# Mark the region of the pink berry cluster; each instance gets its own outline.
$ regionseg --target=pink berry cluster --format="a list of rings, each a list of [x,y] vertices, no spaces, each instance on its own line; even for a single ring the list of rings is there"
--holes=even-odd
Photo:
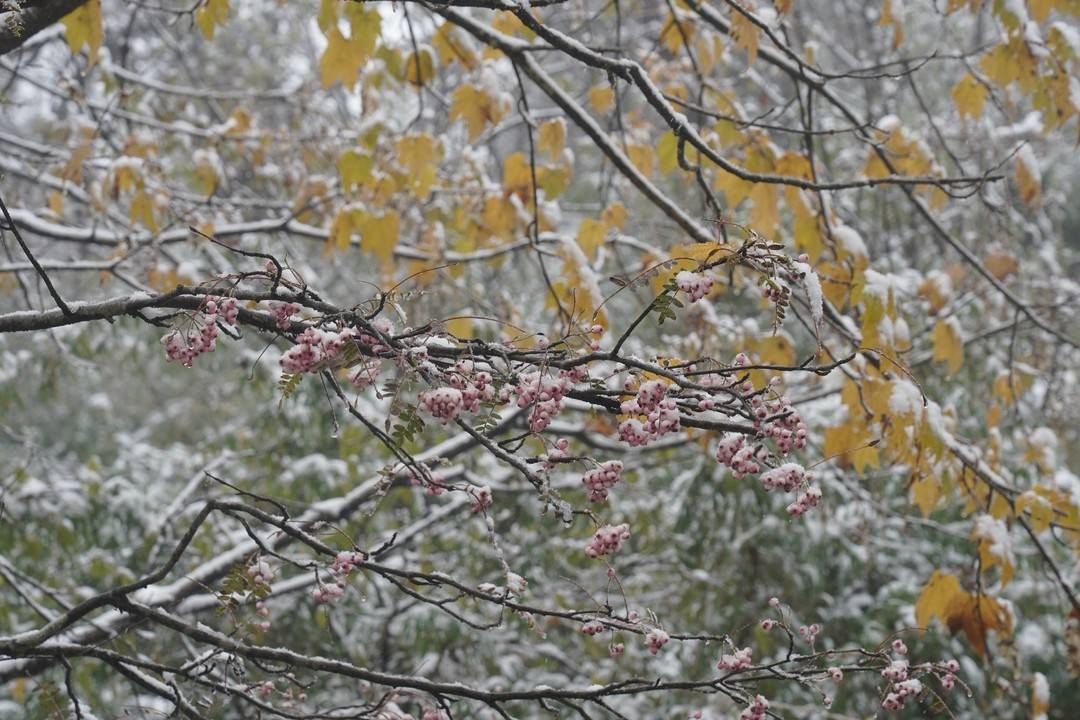
[[[532,407],[528,421],[531,432],[542,432],[564,407],[564,395],[574,382],[573,377],[576,373],[563,372],[556,378],[547,377],[537,370],[521,375],[514,391],[517,397],[517,407],[522,408]]]
[[[928,663],[911,668],[907,660],[898,659],[893,661],[881,671],[881,676],[891,684],[882,702],[882,708],[891,711],[898,711],[904,707],[908,699],[918,696],[925,687],[920,680],[912,676],[912,669],[934,672],[939,675],[942,688],[949,691],[955,686],[959,663],[952,659],[944,662],[933,664]],[[893,641],[891,649],[898,654],[906,654],[907,650],[902,641],[898,639]]]
[[[583,624],[580,629],[581,632],[586,635],[591,637],[603,632],[604,626],[599,620],[593,620]]]
[[[654,628],[645,635],[648,651],[653,655],[657,655],[662,647],[668,643],[670,639],[669,633],[659,628]]]
[[[667,397],[668,385],[658,380],[650,380],[641,384],[635,398],[621,402],[620,412],[627,415],[646,416],[644,423],[636,417],[629,418],[621,423],[619,427],[620,439],[633,447],[643,446],[655,439],[669,433],[678,431],[680,427],[680,415],[675,400]]]
[[[544,471],[548,471],[552,470],[557,462],[567,457],[569,448],[569,440],[565,438],[558,438],[554,443],[552,448],[542,457],[542,467]]]
[[[713,280],[710,276],[689,271],[683,270],[678,273],[675,277],[675,281],[678,289],[684,293],[690,302],[695,302],[706,296],[712,288],[713,284]]]
[[[610,489],[622,479],[623,463],[617,460],[603,462],[597,467],[585,473],[581,482],[586,486],[588,499],[592,502],[602,502],[606,500]]]
[[[477,412],[480,408],[480,403],[491,401],[495,394],[491,374],[486,371],[476,369],[472,360],[462,360],[455,364],[453,371],[449,376],[448,381],[449,386],[460,391],[462,398],[462,408],[470,412]]]
[[[357,334],[353,328],[348,327],[336,332],[308,326],[297,338],[297,344],[282,354],[280,364],[285,372],[296,374],[310,373],[319,369],[325,364],[333,361],[347,344],[356,338]]]
[[[463,393],[454,387],[441,387],[433,390],[422,392],[418,396],[420,408],[445,424],[455,419],[464,407]]]
[[[368,559],[365,553],[353,551],[341,551],[336,555],[331,567],[332,572],[338,575],[348,575],[356,568],[361,566]]]
[[[432,472],[426,465],[421,464],[418,470],[409,468],[410,485],[424,488],[425,495],[431,497],[435,497],[444,493],[446,489],[441,482],[441,478],[438,473]]]
[[[951,659],[941,664],[941,668],[946,672],[941,678],[942,687],[946,690],[951,690],[955,686],[956,676],[959,670],[959,664],[955,659]]]
[[[806,447],[807,439],[807,428],[800,414],[791,404],[787,397],[782,397],[770,402],[765,402],[759,394],[750,398],[755,420],[754,425],[762,431],[765,436],[773,438],[781,454],[786,455],[793,449],[802,449]],[[778,418],[762,427],[764,419],[774,417]]]
[[[373,353],[380,354],[391,350],[376,335],[369,332],[361,331],[358,336],[358,341],[363,344],[371,347]],[[372,327],[384,336],[390,336],[393,332],[393,323],[389,320],[385,318],[377,318],[370,323]]]
[[[269,304],[270,310],[275,320],[276,327],[282,331],[286,331],[290,329],[291,325],[291,317],[300,312],[301,308],[300,304],[289,302],[282,302],[274,301]]]
[[[195,358],[204,353],[214,351],[218,334],[218,318],[230,325],[236,325],[238,313],[238,305],[235,298],[225,298],[208,296],[201,309],[202,313],[201,324],[196,335],[190,336],[175,328],[163,339],[167,362],[180,362],[184,367],[192,368]]]
[[[599,528],[585,546],[585,554],[591,558],[598,558],[619,551],[624,541],[630,539],[630,529],[628,524],[624,523],[616,526],[606,525]]]
[[[804,625],[799,628],[799,633],[803,640],[812,646],[814,645],[817,637],[821,631],[821,626],[815,623],[808,626]]]
[[[759,694],[749,704],[739,715],[739,720],[761,720],[765,717],[770,705],[767,699]]]
[[[347,586],[347,578],[354,569],[362,565],[368,559],[365,553],[353,551],[340,551],[336,556],[330,567],[331,572],[336,576],[335,582],[327,584],[319,584],[312,592],[312,599],[317,604],[326,604],[334,601],[344,596]]]
[[[251,563],[246,570],[247,575],[255,585],[269,585],[274,577],[274,571],[266,560],[260,558]]]
[[[750,667],[752,663],[752,653],[751,648],[747,647],[741,649],[737,649],[731,654],[723,654],[717,664],[717,669],[722,670],[742,670]]]
[[[902,709],[906,703],[907,699],[916,696],[922,692],[923,686],[920,680],[913,678],[906,680],[894,683],[882,702],[882,707],[890,711],[896,711]]]
[[[731,434],[722,438],[718,444],[716,452],[716,458],[719,463],[727,466],[732,470],[734,477],[739,478],[748,474],[754,474],[760,471],[760,465],[758,464],[754,447],[746,442],[745,436],[739,434]]]
[[[481,486],[470,486],[467,492],[471,496],[473,501],[470,509],[474,513],[478,513],[483,511],[490,507],[493,503],[493,498],[492,489],[488,486],[485,485]]]
[[[346,582],[344,578],[339,578],[336,582],[318,586],[312,592],[312,600],[317,604],[328,604],[344,596],[346,587]]]

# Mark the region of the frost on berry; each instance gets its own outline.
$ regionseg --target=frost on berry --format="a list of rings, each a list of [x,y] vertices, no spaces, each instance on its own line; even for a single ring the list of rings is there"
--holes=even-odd
[[[461,391],[452,387],[442,387],[420,393],[419,398],[420,408],[445,424],[457,418],[463,407],[463,396]]]
[[[658,654],[660,650],[670,639],[669,634],[660,628],[654,628],[647,633],[645,637],[649,652],[654,655]]]
[[[723,654],[717,664],[717,669],[722,670],[742,670],[750,667],[752,663],[752,653],[750,647],[740,649],[736,649],[732,654]]]
[[[623,463],[617,460],[603,462],[600,466],[585,473],[581,481],[585,485],[589,501],[602,502],[607,499],[609,490],[620,481],[623,468]]]
[[[713,284],[713,280],[710,276],[683,270],[676,274],[675,279],[676,285],[680,291],[684,293],[690,302],[695,302],[706,296],[712,288]]]
[[[585,554],[591,558],[599,558],[615,552],[621,549],[623,542],[630,538],[630,529],[628,524],[624,523],[616,526],[606,525],[599,528],[585,546]]]

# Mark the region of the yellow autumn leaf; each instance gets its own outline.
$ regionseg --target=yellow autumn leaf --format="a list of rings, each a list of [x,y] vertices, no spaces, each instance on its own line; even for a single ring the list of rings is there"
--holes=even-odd
[[[324,88],[328,88],[339,82],[347,88],[351,89],[357,81],[360,69],[365,59],[335,25],[327,35],[327,46],[320,59],[320,78]]]
[[[978,543],[978,551],[982,573],[995,566],[1000,570],[1000,581],[1002,587],[1006,586],[1012,578],[1014,569],[1011,545],[1008,536],[1008,529],[1002,519],[987,515],[977,517],[972,536]]]
[[[672,131],[669,130],[663,134],[657,144],[656,151],[659,163],[659,171],[664,174],[669,174],[679,167],[678,160],[678,140]]]
[[[1031,684],[1031,716],[1032,720],[1046,720],[1050,710],[1050,691],[1049,684],[1045,675],[1040,672],[1036,672],[1033,676]],[[1029,0],[1031,3],[1035,0]]]
[[[468,129],[470,140],[475,140],[489,125],[493,125],[503,118],[507,110],[506,106],[489,95],[487,91],[477,85],[465,84],[458,87],[452,95],[449,117],[451,121],[460,119],[465,122]]]
[[[474,337],[474,323],[472,318],[468,317],[454,317],[447,320],[445,324],[447,332],[457,338],[462,339],[470,339]]]
[[[694,26],[687,22],[678,20],[669,13],[662,28],[659,39],[662,44],[672,55],[676,55],[683,49],[684,45],[694,37]]]
[[[350,247],[354,230],[354,217],[357,213],[344,207],[336,213],[331,223],[329,234],[325,248],[327,254],[337,251],[346,251]]]
[[[609,85],[599,85],[591,88],[588,92],[588,102],[595,112],[600,114],[604,114],[611,110],[614,105],[614,89]]]
[[[469,46],[460,29],[451,23],[445,22],[438,28],[432,39],[432,43],[438,55],[439,59],[444,65],[455,61],[459,63],[467,70],[472,70],[478,63],[475,53]]]
[[[894,15],[892,0],[883,0],[881,15],[879,19],[878,25],[882,27],[891,27],[893,31],[893,38],[892,47],[894,50],[902,44],[904,37],[904,33],[902,25],[899,19]]]
[[[206,39],[213,39],[216,27],[225,23],[229,15],[229,0],[205,0],[201,7],[196,10],[194,16],[196,24]]]
[[[591,218],[584,218],[580,224],[577,233],[577,242],[581,247],[587,258],[591,259],[595,258],[597,249],[603,244],[605,232],[604,226],[598,220]]]
[[[941,496],[941,488],[940,483],[936,478],[928,476],[924,476],[913,481],[911,485],[911,492],[912,500],[919,509],[924,517],[929,517]]]
[[[537,132],[537,147],[551,158],[555,158],[561,155],[565,146],[566,130],[566,124],[564,118],[554,118],[541,124]]]
[[[982,114],[987,94],[987,88],[968,72],[953,87],[950,94],[961,117],[968,116],[978,119]]]
[[[1037,162],[1029,146],[1024,145],[1016,157],[1014,178],[1022,200],[1025,204],[1033,205],[1038,202],[1041,192],[1041,184]]]
[[[750,195],[751,204],[750,219],[751,226],[758,232],[767,236],[773,235],[778,228],[780,219],[778,206],[779,190],[777,184],[759,183],[753,186]]]
[[[964,347],[958,325],[953,318],[939,320],[935,325],[932,332],[933,354],[933,360],[940,362],[947,362],[949,375],[955,374],[963,364],[964,354]]]
[[[1050,499],[1040,492],[1045,489],[1037,485],[1035,488],[1024,492],[1016,500],[1016,511],[1019,516],[1026,512],[1032,529],[1035,533],[1042,533],[1049,529],[1054,516],[1054,506]]]
[[[339,156],[337,165],[342,187],[347,190],[366,182],[371,178],[374,167],[374,161],[371,156],[354,150],[347,150]]]
[[[933,619],[937,619],[946,625],[953,609],[964,602],[968,595],[954,575],[936,569],[920,593],[915,605],[915,614],[916,624],[922,628],[927,628]]]
[[[361,236],[361,247],[364,251],[373,253],[385,265],[390,263],[399,238],[399,217],[394,211],[387,211],[379,215],[365,214],[360,217],[357,226]]]
[[[428,84],[433,78],[435,74],[435,53],[430,49],[425,47],[416,52],[410,53],[405,63],[405,78],[407,82],[415,86],[422,86]]]
[[[64,195],[56,191],[49,191],[47,198],[47,204],[49,209],[54,215],[59,216],[63,214],[64,200]]]
[[[485,201],[482,213],[483,226],[491,235],[499,238],[506,239],[510,237],[516,224],[517,214],[515,207],[506,197],[489,197]]]
[[[435,164],[441,161],[443,153],[442,143],[430,134],[421,133],[408,135],[399,138],[395,144],[397,162],[406,173],[414,176],[420,174],[424,168]]]
[[[320,6],[317,15],[317,23],[320,30],[325,36],[336,23],[338,15],[337,12],[338,0],[320,0]]]
[[[537,166],[537,181],[540,188],[544,193],[545,198],[550,199],[556,198],[563,194],[568,186],[570,179],[570,165],[553,167],[551,166]]]
[[[152,232],[157,232],[159,227],[154,216],[154,209],[152,200],[145,191],[139,190],[132,198],[129,212],[129,216],[132,221],[137,222]]]
[[[89,64],[93,65],[97,59],[97,55],[103,41],[103,34],[101,10],[101,0],[88,0],[70,13],[63,17],[61,22],[65,28],[65,35],[67,43],[73,53],[77,53],[85,46],[88,50]]]
[[[531,203],[532,197],[532,170],[529,160],[523,152],[515,152],[504,158],[502,179],[504,189],[508,195],[516,195],[527,203]]]
[[[626,153],[631,162],[638,171],[646,177],[652,176],[654,169],[654,163],[655,153],[652,147],[634,144],[628,144],[626,148]]]
[[[983,263],[986,268],[993,276],[999,280],[1003,280],[1010,275],[1019,271],[1019,265],[1016,257],[1002,251],[993,251],[985,258]]]
[[[735,45],[746,51],[749,64],[753,64],[758,52],[760,29],[742,12],[735,10],[731,15],[729,30]]]
[[[602,211],[601,220],[606,230],[622,230],[625,225],[627,213],[625,206],[621,202],[615,201]]]

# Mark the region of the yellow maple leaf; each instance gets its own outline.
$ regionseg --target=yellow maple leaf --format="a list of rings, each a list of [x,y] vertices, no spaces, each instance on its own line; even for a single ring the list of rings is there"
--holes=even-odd
[[[941,319],[935,325],[932,332],[933,354],[933,360],[947,362],[949,375],[955,374],[963,364],[964,354],[964,348],[961,336],[956,322],[952,319]]]
[[[459,316],[448,319],[445,323],[447,332],[457,338],[462,339],[469,339],[474,337],[474,323],[472,318]]]
[[[129,211],[129,216],[132,221],[139,223],[152,232],[157,232],[159,227],[154,216],[154,208],[152,200],[145,191],[139,190],[132,198]]]
[[[361,235],[361,246],[363,250],[372,253],[386,266],[392,261],[394,251],[398,243],[400,219],[396,212],[387,211],[379,215],[364,213],[358,220],[356,226]]]
[[[564,118],[554,118],[541,124],[537,132],[537,147],[552,159],[561,155],[565,146],[566,130],[566,124]]]
[[[588,102],[595,112],[601,114],[605,114],[613,108],[615,96],[613,88],[609,85],[604,84],[592,87],[588,92]]]
[[[354,217],[359,213],[343,208],[336,213],[331,223],[329,234],[325,247],[325,253],[329,254],[335,251],[346,251],[350,247],[354,230]]]
[[[342,187],[347,190],[351,189],[355,186],[364,184],[371,178],[374,167],[374,160],[368,155],[351,149],[345,151],[339,156],[337,165]]]
[[[615,201],[608,206],[602,213],[601,220],[606,230],[622,230],[625,225],[627,214],[626,208],[621,202]]]
[[[424,168],[437,163],[442,159],[443,151],[442,143],[432,135],[424,133],[403,136],[396,141],[395,148],[398,163],[405,172],[411,175],[419,175]]]
[[[915,614],[916,624],[922,628],[927,628],[933,619],[937,619],[946,624],[951,616],[953,609],[965,601],[968,595],[954,575],[936,569],[920,593],[915,605]]]
[[[101,10],[101,0],[89,0],[62,18],[61,22],[65,28],[65,33],[67,44],[73,53],[78,53],[85,45],[88,50],[89,65],[93,65],[97,59],[97,55],[103,41],[103,34]]]
[[[405,63],[405,78],[407,82],[415,86],[423,86],[430,82],[435,74],[435,56],[432,50],[425,47],[416,52],[410,53]]]
[[[504,157],[502,181],[505,192],[509,195],[516,195],[527,203],[531,203],[532,197],[532,171],[529,160],[523,152],[516,152]]]
[[[509,238],[516,224],[517,214],[513,204],[506,198],[500,196],[486,198],[482,214],[483,225],[490,235],[504,239]]]
[[[968,116],[978,119],[982,114],[987,94],[987,88],[968,72],[953,87],[950,94],[961,117]]]
[[[483,132],[485,128],[498,122],[508,112],[505,104],[495,99],[484,89],[475,85],[465,84],[458,87],[453,94],[449,116],[450,121],[461,119],[465,121],[469,134],[470,140],[474,140]]]
[[[892,47],[894,50],[902,44],[904,37],[904,31],[899,19],[895,16],[893,11],[892,0],[884,0],[882,7],[881,15],[879,19],[878,25],[882,27],[892,27],[893,31],[893,38]]]
[[[732,12],[729,28],[729,32],[735,44],[746,51],[749,65],[754,63],[758,52],[760,29],[742,12],[736,10]]]
[[[229,0],[206,0],[195,12],[195,22],[204,36],[208,39],[212,39],[215,32],[216,26],[223,24],[227,21],[229,14]]]
[[[468,45],[459,28],[451,23],[445,22],[438,28],[431,41],[442,63],[447,64],[455,61],[459,63],[467,70],[472,70],[478,62],[474,52]]]
[[[364,59],[344,36],[338,28],[334,25],[327,34],[327,46],[320,59],[320,78],[324,88],[328,88],[338,82],[350,89],[355,85]]]
[[[654,169],[654,163],[655,153],[652,147],[635,144],[628,144],[626,148],[626,153],[631,162],[638,171],[646,177],[652,176]]]
[[[660,40],[664,47],[673,55],[677,55],[682,49],[685,43],[689,42],[694,36],[694,26],[689,23],[677,20],[676,17],[669,13],[662,28],[660,35]]]
[[[941,487],[940,483],[935,477],[925,476],[914,480],[911,485],[911,494],[913,501],[920,510],[924,517],[929,517],[941,496]]]
[[[604,227],[602,223],[593,218],[584,218],[580,224],[577,233],[577,241],[585,254],[590,259],[595,258],[597,249],[603,244],[605,232]]]
[[[1038,203],[1041,192],[1041,185],[1037,163],[1033,154],[1030,150],[1030,146],[1024,145],[1016,157],[1014,178],[1022,200],[1025,204],[1032,205]]]

